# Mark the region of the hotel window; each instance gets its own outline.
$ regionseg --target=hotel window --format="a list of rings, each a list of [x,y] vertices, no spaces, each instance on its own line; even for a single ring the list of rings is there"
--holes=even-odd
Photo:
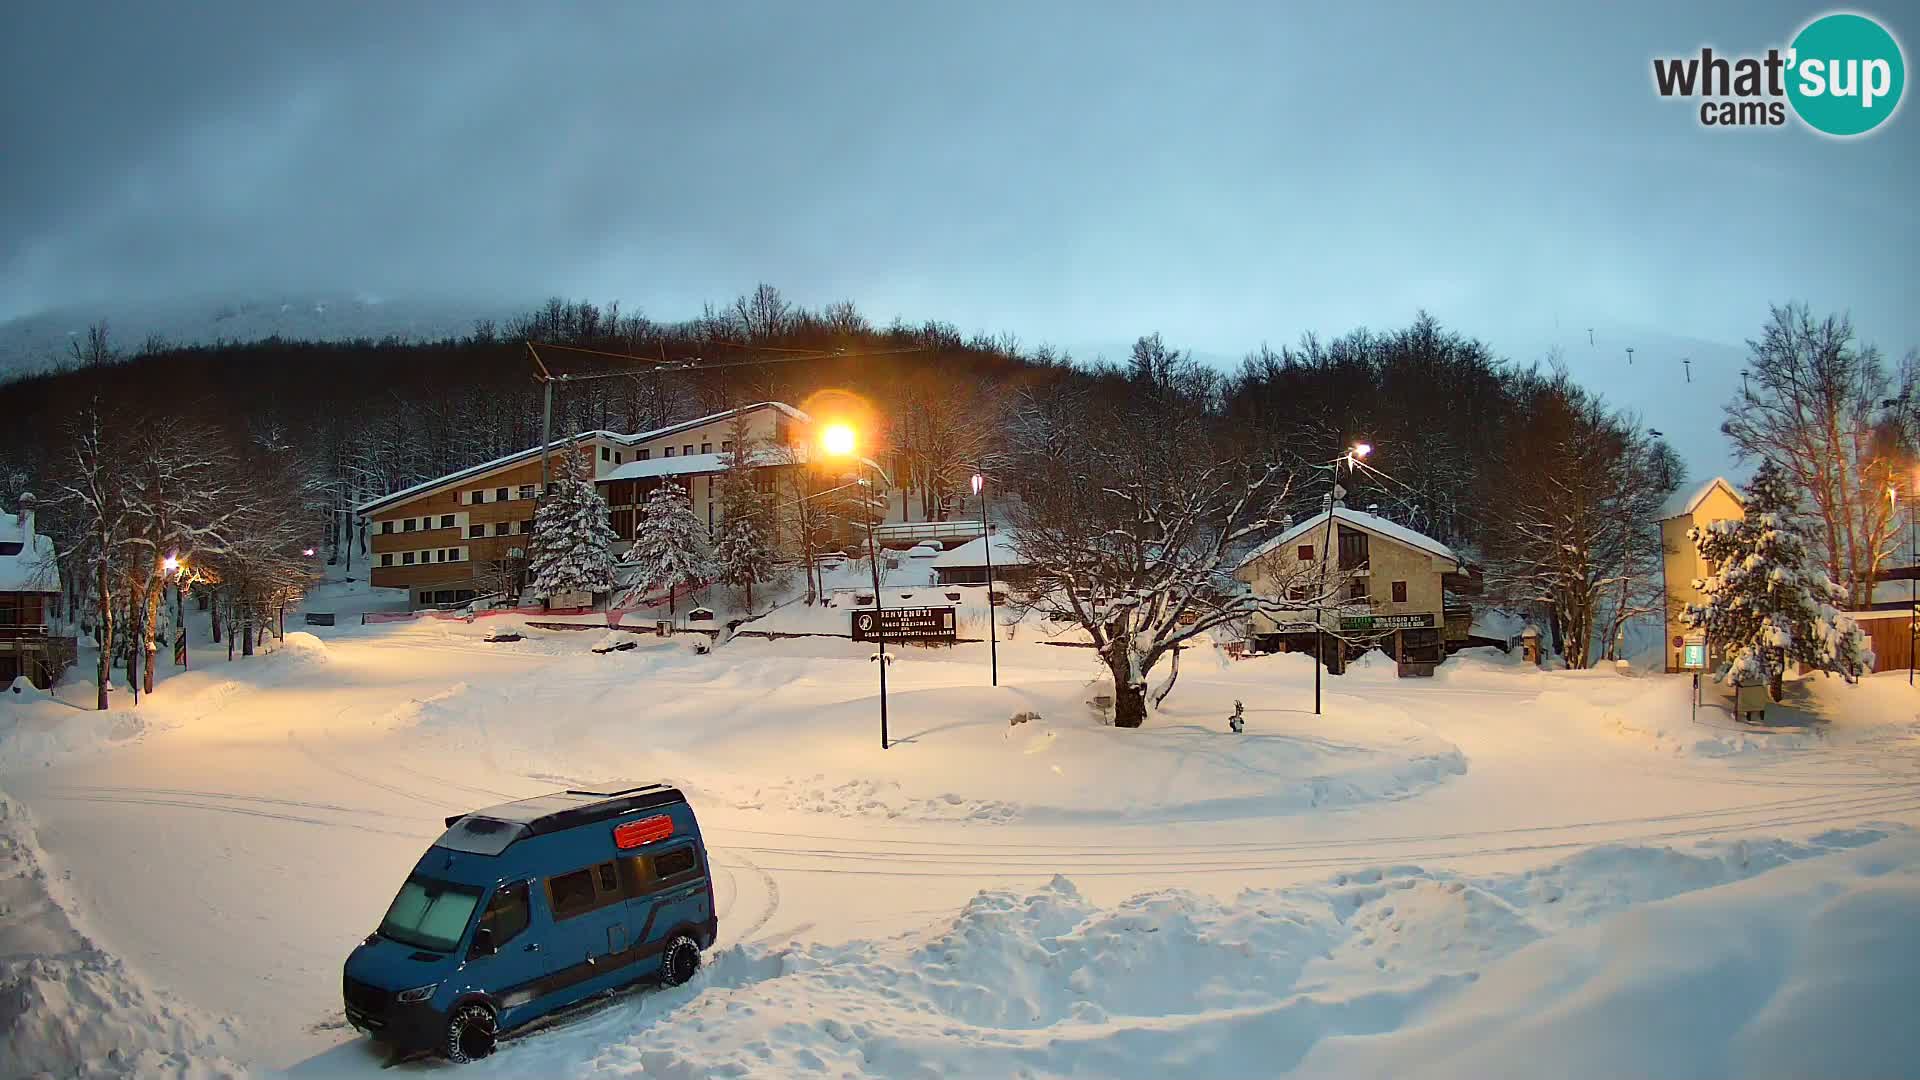
[[[471,493],[471,501],[474,505],[486,503],[486,492],[483,490],[476,490]]]
[[[733,448],[733,442],[730,440],[723,440],[721,444],[722,452],[731,452]]]
[[[1338,543],[1339,568],[1343,570],[1366,569],[1369,562],[1369,534],[1355,530],[1343,529],[1339,532]]]
[[[485,524],[474,523],[469,525],[469,529],[468,534],[470,538],[476,538],[485,536]]]
[[[528,500],[534,499],[536,495],[536,485],[528,484],[518,486],[518,498]]]
[[[440,516],[440,528],[451,528],[455,526],[455,515],[448,514]]]
[[[534,523],[533,519],[526,519],[520,522],[520,532],[524,534],[532,534],[534,527]]]
[[[509,522],[495,522],[493,528],[493,535],[498,536],[508,535],[510,531],[511,526]]]
[[[641,449],[637,451],[636,457],[636,461],[642,461],[649,460],[650,456],[650,449]]]
[[[415,561],[415,552],[406,552],[402,554],[402,561],[403,565],[412,565]]]
[[[1367,580],[1363,578],[1356,578],[1349,583],[1349,599],[1353,601],[1365,601],[1369,600]]]
[[[669,446],[664,449],[664,456],[670,458],[675,456],[676,452],[674,447]]]
[[[496,492],[496,501],[504,502],[510,500],[510,489],[506,487],[499,487]]]
[[[701,444],[700,452],[703,454],[708,454],[712,453],[712,444],[709,442],[705,442]]]
[[[384,567],[391,567],[393,564],[393,553],[382,553],[380,565]]]
[[[381,527],[381,534],[391,534],[393,531],[393,520],[385,520],[380,523]]]
[[[685,444],[682,449],[682,455],[685,456],[690,455],[694,452],[694,448],[693,444]]]
[[[1297,560],[1305,562],[1313,561],[1314,557],[1314,546],[1310,544],[1304,544],[1297,547]]]
[[[416,530],[417,521],[413,518],[409,518],[403,520],[403,532],[411,532]]]
[[[599,449],[600,460],[603,462],[609,461],[611,457],[611,453],[609,448],[602,445]]]
[[[623,452],[616,451],[614,454],[614,463],[617,465],[623,463]]]
[[[1394,581],[1391,585],[1391,591],[1392,601],[1396,603],[1403,603],[1407,602],[1407,582],[1403,581]]]

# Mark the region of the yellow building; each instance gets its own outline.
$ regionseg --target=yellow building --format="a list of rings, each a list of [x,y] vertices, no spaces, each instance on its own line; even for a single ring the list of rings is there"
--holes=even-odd
[[[1718,520],[1744,520],[1744,500],[1735,488],[1723,478],[1717,476],[1696,488],[1676,492],[1661,509],[1665,627],[1665,668],[1669,673],[1707,668],[1713,659],[1703,635],[1686,627],[1679,619],[1687,604],[1701,602],[1702,596],[1692,583],[1707,576],[1710,570],[1687,535],[1689,530]]]
[[[1251,616],[1248,637],[1262,650],[1313,651],[1317,644],[1340,642],[1337,652],[1324,658],[1337,672],[1348,653],[1377,645],[1397,660],[1403,674],[1428,674],[1445,656],[1446,586],[1464,582],[1465,566],[1445,544],[1384,518],[1338,504],[1297,524],[1255,549],[1240,564],[1234,575],[1261,596],[1309,601],[1327,582],[1341,590],[1338,603],[1317,611],[1310,606]]]

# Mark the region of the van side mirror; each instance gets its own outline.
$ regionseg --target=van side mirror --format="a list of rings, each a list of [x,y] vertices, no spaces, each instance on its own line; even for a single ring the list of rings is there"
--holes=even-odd
[[[492,928],[482,927],[476,930],[471,952],[473,956],[491,956],[497,952]]]

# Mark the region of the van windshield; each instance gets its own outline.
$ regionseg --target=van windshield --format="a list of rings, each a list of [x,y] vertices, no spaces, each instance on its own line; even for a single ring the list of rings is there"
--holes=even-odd
[[[408,879],[390,906],[379,927],[380,934],[393,940],[419,948],[448,953],[456,948],[480,899],[481,889],[415,876]]]

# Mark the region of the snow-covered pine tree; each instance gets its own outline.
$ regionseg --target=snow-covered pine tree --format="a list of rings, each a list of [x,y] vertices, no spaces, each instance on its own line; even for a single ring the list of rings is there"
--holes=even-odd
[[[642,506],[635,534],[635,545],[629,556],[629,566],[634,570],[637,581],[645,588],[665,588],[669,590],[670,612],[677,611],[676,590],[709,580],[711,570],[703,539],[704,527],[693,512],[686,488],[670,478],[654,489]]]
[[[750,614],[753,606],[753,586],[775,577],[770,515],[771,501],[754,483],[749,463],[754,454],[762,452],[744,424],[735,423],[726,471],[722,475],[719,487],[721,522],[716,532],[713,571],[715,578],[743,595]]]
[[[1852,681],[1872,663],[1873,654],[1854,620],[1837,609],[1846,594],[1815,561],[1798,525],[1803,513],[1799,494],[1782,470],[1769,461],[1761,466],[1749,487],[1745,518],[1712,522],[1687,534],[1714,572],[1692,584],[1705,596],[1705,603],[1687,605],[1681,619],[1689,626],[1704,630],[1709,640],[1723,649],[1726,661],[1716,677],[1740,685],[1767,684],[1772,700],[1780,701],[1785,667],[1790,660]]]
[[[614,582],[614,563],[611,548],[617,537],[608,523],[608,508],[591,481],[581,476],[577,461],[571,453],[564,458],[571,463],[536,512],[529,569],[532,596],[544,600],[565,592],[601,593],[612,590]]]

